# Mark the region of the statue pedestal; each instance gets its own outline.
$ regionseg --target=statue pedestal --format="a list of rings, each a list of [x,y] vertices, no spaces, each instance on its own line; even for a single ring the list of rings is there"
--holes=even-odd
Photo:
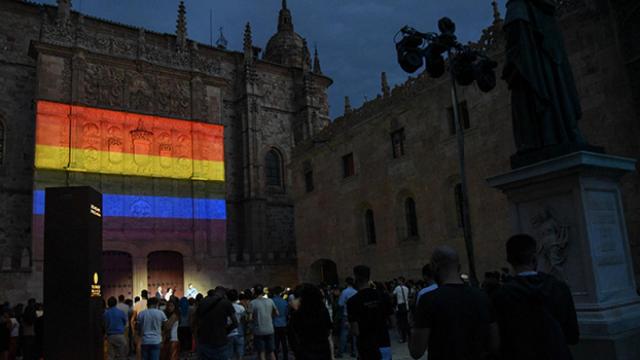
[[[509,200],[513,233],[529,233],[539,241],[539,270],[553,274],[567,281],[572,290],[580,324],[580,343],[572,349],[576,359],[637,359],[640,352],[640,298],[637,294],[620,191],[619,180],[625,173],[635,171],[635,160],[592,152],[580,151],[517,169],[488,179],[489,185],[504,192]]]

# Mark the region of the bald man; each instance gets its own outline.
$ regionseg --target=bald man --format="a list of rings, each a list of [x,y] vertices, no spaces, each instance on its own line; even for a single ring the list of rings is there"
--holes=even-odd
[[[499,350],[498,329],[491,314],[489,300],[485,293],[477,288],[470,287],[463,282],[460,277],[460,263],[458,254],[454,249],[448,246],[439,246],[433,252],[431,260],[438,289],[427,293],[421,297],[416,310],[415,319],[415,326],[410,337],[409,348],[411,356],[415,359],[422,357],[428,348],[428,360],[482,359],[489,353],[497,354]]]

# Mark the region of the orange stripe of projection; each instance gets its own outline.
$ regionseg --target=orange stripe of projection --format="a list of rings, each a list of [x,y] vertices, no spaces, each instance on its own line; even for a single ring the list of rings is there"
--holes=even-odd
[[[184,158],[209,161],[224,161],[223,126],[190,121],[153,116],[44,101],[37,101],[36,144],[57,147],[68,148],[71,141],[71,148],[88,149],[98,151],[135,154],[183,159]],[[70,139],[69,132],[72,128]]]
[[[37,169],[61,170],[79,172],[92,172],[104,174],[114,174],[136,176],[142,176],[184,179],[192,179],[216,181],[224,181],[224,163],[220,161],[196,160],[181,158],[167,157],[98,151],[90,149],[80,149],[72,148],[70,154],[68,148],[40,145],[36,145],[36,158],[35,165]]]

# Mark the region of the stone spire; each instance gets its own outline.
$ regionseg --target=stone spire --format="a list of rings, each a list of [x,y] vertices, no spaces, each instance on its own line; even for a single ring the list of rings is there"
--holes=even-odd
[[[287,7],[287,0],[282,0],[282,7],[279,14],[278,31],[279,32],[287,31],[294,32],[292,17],[290,10]]]
[[[220,27],[219,30],[219,37],[216,42],[217,47],[221,49],[226,49],[228,42],[223,33],[223,27]]]
[[[319,59],[317,46],[316,44],[314,52],[313,69],[313,73],[318,74],[322,74],[322,72]]]
[[[72,7],[71,0],[57,0],[57,21],[60,23],[65,23],[69,21],[70,17],[71,7]]]
[[[187,42],[187,32],[186,11],[185,6],[183,0],[181,0],[179,4],[178,11],[178,15],[176,23],[176,28],[177,46],[181,49],[185,49]]]
[[[499,6],[496,0],[493,0],[492,2],[493,14],[494,19],[494,23],[497,23],[502,21],[502,18],[499,10]]]
[[[386,97],[390,96],[390,88],[387,79],[386,72],[382,72],[381,75],[381,82],[382,96],[386,98]]]
[[[350,103],[350,99],[349,96],[345,96],[344,103],[344,113],[345,115],[350,113],[352,112],[352,108]]]
[[[253,61],[253,54],[252,33],[251,26],[249,22],[248,21],[245,27],[243,46],[245,63],[252,63]]]

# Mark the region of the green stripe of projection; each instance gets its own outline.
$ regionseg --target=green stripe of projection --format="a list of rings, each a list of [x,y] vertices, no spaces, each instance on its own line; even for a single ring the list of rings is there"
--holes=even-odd
[[[214,181],[186,180],[131,176],[70,172],[47,170],[36,170],[34,177],[34,190],[42,190],[48,187],[73,186],[91,186],[103,193],[127,195],[152,196],[165,196],[169,197],[221,199],[225,199],[225,183],[221,181]]]

